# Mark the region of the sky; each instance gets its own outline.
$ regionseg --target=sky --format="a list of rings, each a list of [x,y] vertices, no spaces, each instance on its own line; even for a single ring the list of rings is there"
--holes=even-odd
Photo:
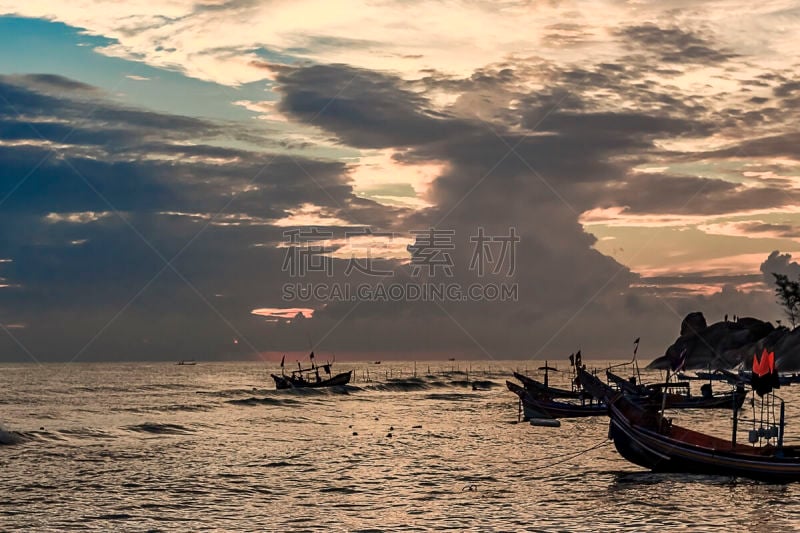
[[[151,0],[147,2],[0,0],[0,361],[59,361],[211,359],[280,360],[282,354],[311,351],[339,359],[560,359],[580,348],[585,357],[627,357],[637,336],[644,357],[662,356],[689,311],[702,311],[710,322],[737,315],[781,320],[770,273],[799,274],[800,238],[800,7],[795,2],[687,1],[383,1]]]

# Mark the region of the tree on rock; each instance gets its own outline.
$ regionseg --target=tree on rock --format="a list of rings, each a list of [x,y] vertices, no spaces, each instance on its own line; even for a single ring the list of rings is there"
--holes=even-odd
[[[772,273],[775,278],[776,287],[775,291],[779,302],[783,308],[792,325],[792,329],[796,327],[796,322],[800,313],[800,282],[790,280],[787,275],[776,273]]]

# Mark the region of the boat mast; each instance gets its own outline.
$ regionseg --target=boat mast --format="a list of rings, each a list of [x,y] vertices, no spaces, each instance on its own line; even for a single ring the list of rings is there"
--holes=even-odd
[[[736,442],[738,426],[738,405],[737,396],[734,392],[733,399],[733,415],[732,434],[731,441],[733,450],[736,446]]]
[[[661,391],[662,399],[660,412],[659,419],[659,430],[662,428],[665,409],[666,407],[666,399],[669,388],[668,386],[670,378],[670,368],[667,368],[666,374],[665,385]],[[635,361],[635,355],[634,358]]]

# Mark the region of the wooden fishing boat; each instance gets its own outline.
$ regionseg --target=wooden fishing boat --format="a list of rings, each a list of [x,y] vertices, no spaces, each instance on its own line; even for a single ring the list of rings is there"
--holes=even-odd
[[[734,415],[733,439],[729,440],[705,434],[676,425],[663,416],[663,412],[634,403],[622,392],[615,390],[584,370],[579,370],[579,378],[585,390],[607,403],[610,420],[609,435],[621,456],[633,463],[656,472],[680,472],[743,477],[778,483],[800,481],[800,446],[783,446],[784,421],[782,400],[780,426],[766,433],[778,442],[759,446],[736,443],[736,411]],[[760,442],[760,435],[758,439],[751,438],[752,443]]]
[[[276,384],[276,389],[313,388],[340,386],[348,384],[352,376],[352,370],[334,375],[331,374],[332,362],[327,362],[321,366],[314,363],[314,352],[312,351],[309,356],[311,363],[309,368],[303,368],[298,361],[298,369],[292,371],[287,376],[284,370],[285,354],[281,361],[281,375],[271,374]],[[330,377],[324,380],[320,374],[320,369]]]
[[[522,404],[524,413],[526,418],[542,417],[543,416],[551,418],[573,418],[606,415],[606,406],[593,401],[577,403],[558,401],[545,396],[537,395],[513,382],[507,381],[506,383],[509,390],[517,394]]]
[[[554,419],[549,415],[536,409],[524,400],[527,395],[527,392],[525,388],[515,383],[508,381],[506,381],[507,388],[518,396],[520,403],[520,408],[523,420],[529,421],[530,420],[535,420]]]
[[[714,394],[709,383],[702,386],[703,395],[695,396],[689,395],[689,383],[685,381],[645,385],[637,384],[630,380],[621,377],[607,370],[606,375],[609,381],[613,383],[634,403],[659,407],[665,402],[665,407],[675,409],[740,409],[748,393],[743,387],[739,386],[732,392]],[[671,392],[676,390],[683,392]]]
[[[352,370],[346,372],[340,373],[328,379],[308,379],[300,373],[292,372],[292,374],[280,376],[271,373],[276,385],[276,389],[305,388],[314,388],[323,387],[342,386],[348,384],[352,376]],[[316,378],[321,378],[317,373]]]
[[[551,387],[525,375],[513,371],[513,376],[522,383],[525,388],[526,389],[536,394],[546,395],[555,398],[570,398],[577,399],[581,397],[581,391],[576,391],[552,387]]]

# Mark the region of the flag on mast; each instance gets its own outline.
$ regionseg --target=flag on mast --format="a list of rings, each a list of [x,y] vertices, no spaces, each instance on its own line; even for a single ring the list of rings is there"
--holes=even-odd
[[[633,353],[635,357],[637,353],[640,340],[640,339],[641,338],[637,337],[634,342],[634,349]]]
[[[284,368],[285,358],[285,353],[282,357],[280,365],[281,368]]]

